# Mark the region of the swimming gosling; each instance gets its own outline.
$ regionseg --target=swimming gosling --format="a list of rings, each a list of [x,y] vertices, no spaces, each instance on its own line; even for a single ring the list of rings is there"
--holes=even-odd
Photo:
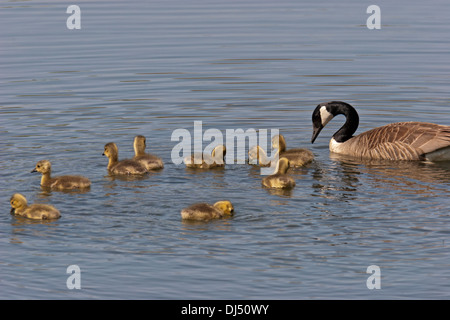
[[[251,147],[248,153],[248,163],[258,165],[262,167],[270,166],[271,162],[271,158],[268,157],[264,149],[258,145]]]
[[[194,204],[188,207],[181,210],[181,216],[183,220],[188,220],[205,221],[234,215],[234,208],[230,201],[225,200],[223,201],[219,201],[211,205],[207,203],[200,203]]]
[[[107,167],[108,172],[112,174],[120,175],[143,174],[148,172],[146,168],[141,164],[136,161],[129,159],[118,161],[118,147],[114,142],[110,142],[105,145],[103,155],[108,157],[109,161]]]
[[[207,169],[220,167],[224,167],[224,161],[226,153],[226,147],[223,145],[217,145],[213,150],[210,156],[206,154],[194,154],[190,156],[187,156],[184,160],[186,167],[191,168],[196,168]]]
[[[54,190],[64,190],[83,189],[88,189],[91,185],[91,181],[87,178],[82,176],[68,175],[60,176],[52,178],[51,175],[51,162],[47,160],[41,160],[37,162],[35,168],[30,172],[38,172],[42,173],[42,176],[40,186],[50,188]]]
[[[272,138],[272,148],[277,150],[278,156],[287,158],[290,162],[290,166],[295,167],[301,167],[306,165],[310,163],[314,160],[314,154],[310,150],[303,148],[286,149],[286,143],[285,139],[283,135],[279,134]]]
[[[145,152],[146,146],[146,138],[141,135],[136,135],[134,140],[133,148],[134,146],[135,155],[132,160],[134,160],[140,163],[145,166],[147,170],[158,170],[164,168],[164,164],[161,158],[159,157]]]
[[[287,158],[283,157],[284,158],[280,158],[277,164],[276,173],[272,175],[266,177],[262,179],[262,184],[264,187],[280,189],[289,189],[295,187],[296,184],[294,179],[290,176],[286,174],[290,166],[290,162]]]
[[[50,205],[44,204],[36,204],[28,205],[26,198],[22,194],[16,193],[10,199],[11,209],[10,213],[14,215],[36,220],[44,220],[57,219],[61,217],[60,211],[54,207]]]

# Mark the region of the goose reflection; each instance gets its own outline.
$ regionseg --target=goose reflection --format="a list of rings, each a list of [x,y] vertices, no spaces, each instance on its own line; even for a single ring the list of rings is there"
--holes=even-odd
[[[329,197],[344,201],[352,200],[358,198],[358,190],[364,188],[364,193],[374,194],[384,190],[387,195],[393,193],[399,195],[420,195],[426,197],[430,197],[434,196],[438,193],[450,193],[448,186],[450,182],[450,163],[407,162],[403,161],[369,160],[359,160],[347,156],[335,154],[330,154],[330,159],[332,160],[331,167],[325,167],[318,164],[313,172],[313,176],[316,182],[313,187],[316,191]]]

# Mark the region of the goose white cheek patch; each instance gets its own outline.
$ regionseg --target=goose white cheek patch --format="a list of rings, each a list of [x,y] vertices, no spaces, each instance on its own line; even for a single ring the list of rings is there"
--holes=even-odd
[[[323,127],[334,117],[330,112],[328,112],[325,106],[322,106],[320,109],[321,122]]]

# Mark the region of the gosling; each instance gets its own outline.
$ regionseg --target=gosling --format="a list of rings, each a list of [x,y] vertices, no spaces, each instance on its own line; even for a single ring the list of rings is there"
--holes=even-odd
[[[248,156],[248,163],[251,164],[260,165],[258,166],[265,167],[270,166],[271,162],[271,160],[267,155],[264,149],[258,145],[256,145],[249,149]]]
[[[144,174],[148,172],[146,168],[143,165],[136,161],[129,159],[118,161],[118,147],[114,142],[110,142],[105,145],[103,155],[108,157],[109,161],[107,167],[108,172],[115,175],[125,175]]]
[[[266,177],[262,179],[262,185],[267,188],[286,189],[294,188],[296,184],[294,179],[290,176],[286,174],[290,166],[290,162],[287,158],[281,157],[277,164],[276,173],[272,175]]]
[[[272,140],[272,149],[278,149],[277,152],[280,158],[283,157],[287,158],[289,161],[291,166],[296,167],[301,167],[306,165],[310,163],[314,160],[314,154],[309,150],[304,148],[286,149],[286,144],[284,136],[280,134],[273,137]]]
[[[224,167],[224,161],[226,153],[226,147],[223,145],[217,145],[213,150],[210,156],[206,154],[194,154],[185,158],[184,160],[186,167],[191,168],[196,168],[207,169],[220,167]]]
[[[51,162],[47,160],[38,161],[35,167],[31,172],[38,172],[42,173],[42,176],[40,185],[43,187],[50,188],[53,190],[63,190],[86,189],[91,186],[91,182],[88,178],[81,176],[70,175],[60,176],[52,178],[51,175]]]
[[[36,204],[28,205],[26,198],[22,194],[16,193],[10,198],[11,209],[10,213],[14,215],[36,220],[44,220],[57,219],[61,217],[60,211],[54,207],[50,205],[44,204]]]
[[[183,220],[187,220],[206,221],[213,219],[223,218],[224,217],[231,216],[234,214],[234,210],[233,206],[230,201],[226,200],[222,200],[224,201],[219,201],[211,205],[207,203],[200,203],[194,204],[188,207],[181,210],[181,216]]]
[[[157,156],[150,154],[145,153],[146,145],[146,138],[141,135],[137,135],[134,139],[133,148],[134,146],[135,155],[132,160],[136,161],[145,166],[147,170],[159,170],[164,168],[164,164],[161,158]]]

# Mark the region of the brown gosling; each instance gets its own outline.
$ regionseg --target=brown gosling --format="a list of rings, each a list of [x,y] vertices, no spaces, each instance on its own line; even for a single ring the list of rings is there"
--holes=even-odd
[[[146,146],[146,138],[141,135],[137,135],[134,139],[134,144],[133,144],[135,155],[132,160],[134,160],[140,163],[145,166],[147,170],[158,170],[164,168],[164,164],[161,158],[159,157],[145,152]]]
[[[346,120],[344,124],[333,136],[329,144],[329,148],[331,152],[338,154],[346,155],[361,159],[386,160],[407,160],[446,161],[450,160],[450,126],[424,122],[398,122],[375,128],[355,136],[353,136],[357,129],[359,124],[359,116],[354,107],[347,103],[340,101],[330,101],[332,102],[321,103],[317,106],[312,115],[313,129],[313,133],[311,143],[313,143],[321,131],[329,121],[336,116],[341,114],[345,116]]]
[[[286,149],[286,142],[284,136],[280,134],[273,137],[272,140],[272,148],[277,150],[278,156],[287,158],[290,162],[290,166],[295,167],[301,167],[306,165],[310,163],[314,160],[314,154],[310,150],[303,148]]]
[[[11,214],[36,220],[47,220],[60,218],[61,216],[60,212],[54,207],[50,205],[44,204],[36,204],[28,205],[26,198],[21,194],[17,193],[12,196],[10,200],[11,208]]]
[[[47,160],[38,161],[35,167],[31,172],[38,172],[42,173],[42,176],[40,186],[50,188],[53,190],[64,190],[83,189],[88,189],[91,185],[91,181],[87,178],[82,176],[68,175],[60,176],[51,178],[51,162]]]
[[[112,174],[119,175],[144,174],[148,172],[146,168],[141,164],[136,161],[129,159],[118,161],[118,147],[114,142],[110,142],[105,145],[103,155],[108,157],[109,161],[107,167],[108,172]]]
[[[284,157],[280,158],[277,164],[276,173],[272,175],[266,177],[262,179],[262,184],[264,187],[280,189],[289,189],[295,187],[296,184],[294,179],[290,176],[286,174],[290,166],[289,160]]]
[[[196,168],[207,169],[219,167],[224,167],[224,161],[226,153],[226,147],[223,145],[217,145],[213,150],[210,156],[206,154],[194,154],[185,158],[184,160],[186,167],[191,168]],[[196,164],[196,160],[201,162]]]
[[[234,215],[234,210],[233,206],[230,201],[226,200],[222,200],[224,201],[219,201],[211,205],[207,203],[200,203],[194,204],[188,207],[181,210],[181,215],[182,219],[187,220],[205,221]]]

